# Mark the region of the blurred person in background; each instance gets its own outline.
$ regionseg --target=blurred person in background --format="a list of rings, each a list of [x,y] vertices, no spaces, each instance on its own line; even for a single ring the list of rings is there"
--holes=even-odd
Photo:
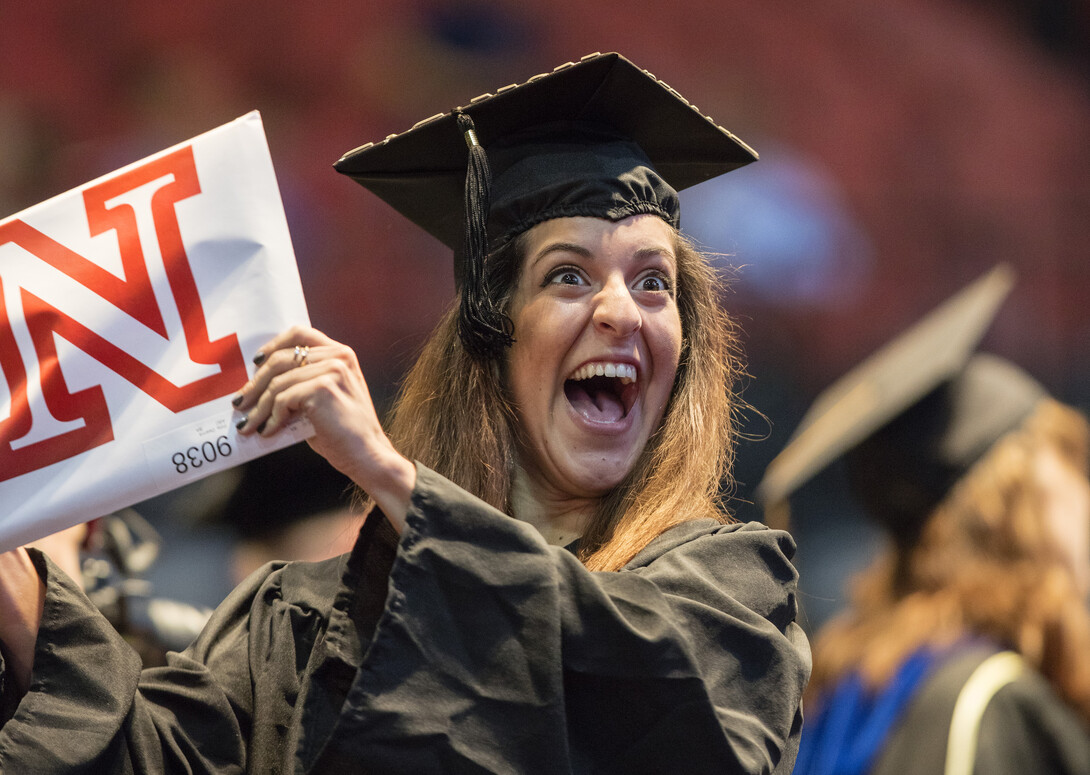
[[[817,399],[789,443],[770,466],[758,491],[773,522],[784,522],[788,497],[833,460],[844,456],[852,492],[888,536],[887,548],[853,582],[850,606],[815,637],[813,680],[808,690],[806,726],[796,772],[802,775],[1046,774],[1090,773],[1090,615],[1086,606],[1090,583],[1090,435],[1084,415],[1051,397],[1037,381],[1005,359],[974,351],[1011,285],[1011,272],[999,266],[833,385]]]
[[[157,594],[146,576],[159,555],[162,539],[140,513],[130,508],[55,533],[33,542],[32,546],[46,555],[73,580],[77,582],[99,610],[139,655],[144,667],[165,666],[168,651],[181,651],[192,642],[208,620],[212,610]]]
[[[754,152],[645,71],[615,54],[592,55],[348,154],[336,165],[454,249],[461,293],[407,376],[386,435],[353,351],[310,328],[292,328],[261,348],[254,375],[233,400],[242,434],[272,434],[301,415],[314,426],[309,444],[367,494],[371,507],[351,553],[324,562],[269,563],[230,594],[193,645],[162,668],[144,672],[55,565],[25,548],[0,555],[0,638],[4,659],[0,769],[24,772],[506,772],[787,773],[793,767],[801,726],[801,697],[810,669],[809,645],[796,622],[794,543],[786,532],[731,521],[719,497],[731,473],[739,367],[735,326],[719,306],[721,287],[710,262],[681,236],[677,190],[754,161]]]
[[[200,522],[227,526],[234,538],[231,554],[231,575],[236,585],[268,562],[279,560],[319,561],[351,551],[364,517],[353,497],[353,481],[339,472],[307,444],[300,442],[243,464],[238,482],[227,499],[199,518]]]

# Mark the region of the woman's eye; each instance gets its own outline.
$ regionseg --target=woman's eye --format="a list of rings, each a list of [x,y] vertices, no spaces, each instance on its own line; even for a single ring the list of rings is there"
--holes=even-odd
[[[571,285],[579,285],[585,283],[579,272],[573,269],[567,268],[560,268],[549,274],[546,278],[546,284]]]
[[[650,274],[640,278],[637,282],[637,288],[642,291],[659,292],[669,291],[672,287],[669,278],[659,274]]]

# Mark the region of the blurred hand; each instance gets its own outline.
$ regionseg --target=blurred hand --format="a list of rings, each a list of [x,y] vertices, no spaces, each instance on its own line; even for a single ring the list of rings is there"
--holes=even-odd
[[[348,347],[311,328],[293,327],[264,345],[255,359],[259,369],[234,399],[234,406],[245,415],[239,426],[240,434],[272,435],[300,416],[306,417],[317,431],[308,443],[335,467],[354,481],[373,498],[399,532],[403,526],[415,480],[415,465],[396,451],[381,426],[355,353]]]
[[[91,523],[82,523],[37,540],[29,544],[44,553],[74,581],[79,585],[83,587],[81,551],[85,548],[91,528]]]
[[[29,687],[35,646],[44,606],[45,588],[25,548],[20,548],[0,554],[0,646],[5,662],[5,682],[10,681],[18,697],[24,694]]]

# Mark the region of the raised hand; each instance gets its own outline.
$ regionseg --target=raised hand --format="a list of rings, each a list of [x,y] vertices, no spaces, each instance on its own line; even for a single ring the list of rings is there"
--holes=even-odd
[[[241,434],[272,435],[298,417],[305,416],[317,431],[308,443],[335,467],[354,481],[375,500],[397,530],[401,531],[415,480],[415,466],[395,449],[381,426],[355,353],[348,347],[311,328],[293,327],[264,345],[254,359],[259,369],[234,399],[235,408],[244,414],[237,425]]]
[[[5,662],[4,683],[11,686],[15,696],[22,696],[29,687],[34,657],[35,646],[44,606],[45,588],[25,548],[19,548],[0,554],[0,648]]]

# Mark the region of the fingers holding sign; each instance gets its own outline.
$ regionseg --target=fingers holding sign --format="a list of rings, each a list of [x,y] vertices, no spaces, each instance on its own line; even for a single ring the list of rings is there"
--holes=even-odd
[[[254,360],[258,367],[252,378],[235,397],[233,404],[244,415],[237,424],[240,434],[272,435],[299,417],[307,417],[316,433],[308,442],[335,467],[351,478],[374,499],[397,529],[402,528],[415,478],[415,466],[395,450],[382,428],[357,359],[352,349],[311,328],[294,327],[264,345]]]

